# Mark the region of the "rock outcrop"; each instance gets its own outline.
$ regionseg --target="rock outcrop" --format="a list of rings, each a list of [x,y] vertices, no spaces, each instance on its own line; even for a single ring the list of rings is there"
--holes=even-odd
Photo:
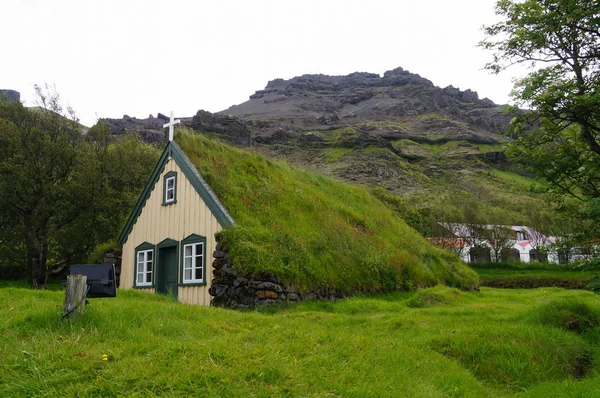
[[[5,97],[10,101],[20,101],[20,94],[18,91],[7,89],[0,89],[0,99],[1,99]]]
[[[178,118],[184,126],[191,128],[199,132],[216,134],[227,141],[235,145],[244,146],[253,146],[256,142],[250,129],[247,123],[237,117],[226,115],[214,114],[200,109],[193,117],[182,117]],[[147,118],[143,119],[132,117],[125,115],[120,119],[114,119],[106,118],[101,120],[108,123],[110,130],[113,135],[122,135],[128,132],[134,132],[139,134],[144,141],[152,143],[162,142],[167,140],[167,129],[163,128],[164,124],[169,121],[169,117],[159,112],[156,117],[151,115]]]
[[[185,123],[194,130],[205,133],[208,132],[226,135],[226,139],[233,144],[243,146],[253,146],[255,142],[252,136],[252,133],[247,124],[240,120],[239,118],[227,115],[214,114],[200,109],[192,118],[189,122]]]
[[[157,118],[151,115],[147,118],[141,119],[125,115],[120,119],[105,118],[100,120],[108,123],[110,130],[113,135],[122,135],[128,132],[134,132],[139,134],[144,141],[152,143],[156,143],[164,141],[167,139],[167,130],[162,127],[165,122],[168,121],[169,118],[159,113]]]
[[[256,91],[247,102],[232,107],[219,113],[239,117],[246,121],[260,119],[277,119],[292,129],[317,129],[332,126],[350,125],[368,120],[412,117],[430,113],[438,113],[468,124],[475,130],[481,130],[485,133],[497,133],[502,131],[509,123],[511,117],[501,112],[502,108],[488,99],[479,99],[478,93],[469,89],[463,91],[452,86],[441,89],[425,78],[400,68],[385,72],[383,77],[373,73],[357,72],[344,76],[330,76],[319,74],[298,76],[288,80],[276,79],[269,81],[265,89]]]

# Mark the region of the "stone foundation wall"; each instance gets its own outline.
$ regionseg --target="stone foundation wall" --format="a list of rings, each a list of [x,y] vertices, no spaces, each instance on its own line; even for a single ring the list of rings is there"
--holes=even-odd
[[[213,278],[209,292],[213,297],[211,305],[215,306],[242,309],[257,306],[265,306],[298,302],[304,300],[337,300],[343,296],[339,293],[332,289],[313,291],[302,294],[294,287],[281,282],[277,276],[272,273],[267,273],[255,275],[239,275],[233,263],[229,257],[228,250],[222,243],[218,243],[213,254],[214,260],[212,264],[213,270]]]

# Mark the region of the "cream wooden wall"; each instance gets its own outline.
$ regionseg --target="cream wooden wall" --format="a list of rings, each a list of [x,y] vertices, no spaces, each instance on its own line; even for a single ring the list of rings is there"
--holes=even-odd
[[[209,305],[211,298],[208,292],[212,278],[212,255],[216,244],[214,236],[222,227],[172,158],[170,158],[131,231],[123,248],[122,267],[121,272],[120,287],[126,289],[133,288],[135,261],[135,248],[145,241],[155,245],[167,238],[173,239],[179,242],[193,233],[206,237],[206,286],[178,287],[178,300],[183,303],[205,305]],[[177,172],[177,190],[176,197],[177,203],[166,206],[162,206],[163,178],[165,174],[172,171]],[[153,289],[139,289],[153,292]],[[181,246],[178,253],[180,258]]]

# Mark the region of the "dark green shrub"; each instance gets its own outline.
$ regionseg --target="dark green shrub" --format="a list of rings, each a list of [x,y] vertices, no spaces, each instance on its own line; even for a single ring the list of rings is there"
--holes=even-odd
[[[600,257],[593,257],[595,258],[588,259],[578,260],[574,262],[572,266],[574,270],[587,271],[600,271]]]
[[[559,270],[564,271],[573,270],[572,266],[563,265],[545,262],[474,262],[468,264],[471,268],[476,269],[495,269],[518,270]]]
[[[588,289],[592,291],[596,294],[600,294],[600,276],[596,276],[587,286],[587,290]]]
[[[107,243],[99,244],[88,258],[88,263],[91,264],[95,264],[99,262],[105,252],[106,252],[110,249],[120,249],[120,248],[116,242],[111,242]]]

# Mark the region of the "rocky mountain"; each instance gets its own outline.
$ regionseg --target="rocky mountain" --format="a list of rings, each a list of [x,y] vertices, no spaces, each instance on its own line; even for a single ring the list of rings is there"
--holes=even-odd
[[[245,102],[213,115],[200,110],[190,121],[189,126],[199,131],[216,133],[221,138],[242,145],[255,145],[268,154],[342,179],[350,183],[384,187],[395,194],[410,195],[439,190],[439,180],[451,176],[456,178],[492,167],[508,167],[504,160],[504,149],[510,139],[504,134],[512,116],[505,112],[505,106],[495,104],[487,98],[479,99],[478,93],[469,89],[463,91],[451,86],[442,89],[423,77],[398,67],[381,76],[371,73],[355,73],[345,76],[305,75],[287,80],[276,79],[269,82],[264,90],[257,91]],[[468,182],[457,184],[468,187]]]
[[[248,101],[214,114],[201,110],[191,117],[181,118],[184,125],[193,130],[239,146],[252,147],[268,155],[351,183],[384,188],[390,193],[402,196],[415,206],[428,207],[435,201],[440,208],[452,197],[472,197],[504,211],[522,215],[537,200],[526,191],[531,182],[511,171],[515,168],[505,159],[504,152],[511,139],[504,134],[512,117],[503,106],[485,98],[480,99],[477,92],[453,87],[440,88],[421,76],[396,67],[382,76],[371,73],[355,73],[345,76],[305,75],[286,80],[275,79],[249,97]],[[107,119],[114,134],[121,134],[127,130],[140,132],[147,141],[158,142],[166,139],[166,131],[161,128],[167,117],[160,114],[143,120],[125,116],[121,119]]]
[[[247,145],[258,143],[267,144],[296,138],[302,141],[326,143],[315,132],[351,127],[361,134],[368,145],[379,140],[390,141],[405,139],[434,144],[463,140],[478,144],[493,144],[504,143],[509,140],[502,135],[511,118],[504,110],[504,106],[495,104],[487,98],[479,99],[477,92],[468,89],[463,91],[450,85],[443,89],[435,86],[429,80],[399,68],[384,73],[384,77],[371,73],[358,72],[345,76],[305,75],[287,80],[276,79],[269,82],[264,90],[258,90],[244,103],[233,106],[216,114],[200,110],[195,116],[181,119],[189,126],[200,131],[209,131],[223,133],[237,143]],[[148,141],[160,141],[163,135],[162,126],[167,117],[159,113],[157,117],[151,115],[145,119],[132,118],[126,115],[121,119],[104,119],[110,123],[115,134],[121,134],[128,130],[140,132]]]
[[[428,142],[439,142],[464,139],[471,142],[492,144],[506,141],[501,135],[511,117],[502,112],[504,107],[495,104],[487,98],[479,99],[477,93],[470,90],[462,91],[451,86],[442,89],[416,74],[398,68],[385,73],[383,77],[372,73],[355,73],[345,76],[305,75],[288,80],[276,79],[269,82],[264,90],[259,90],[244,103],[218,113],[236,116],[244,120],[276,120],[267,127],[286,128],[297,131],[324,130],[340,127],[354,126],[359,131],[389,140],[405,138]],[[445,123],[418,120],[414,119],[429,114],[445,115]],[[372,122],[387,121],[383,125]]]

